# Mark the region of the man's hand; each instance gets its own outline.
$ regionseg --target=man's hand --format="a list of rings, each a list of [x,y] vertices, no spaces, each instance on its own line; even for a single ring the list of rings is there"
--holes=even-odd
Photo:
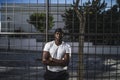
[[[48,59],[51,61],[53,61],[53,58],[51,57]]]

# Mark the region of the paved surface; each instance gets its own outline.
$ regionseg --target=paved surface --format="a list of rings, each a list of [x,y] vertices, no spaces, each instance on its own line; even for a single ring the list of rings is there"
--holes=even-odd
[[[41,53],[40,52],[28,51],[7,51],[1,50],[0,53],[0,80],[43,80],[43,74],[45,70],[44,65],[41,64],[41,61],[39,61],[35,60],[41,57]],[[88,56],[90,57],[86,56],[84,58],[84,80],[120,80],[120,61],[118,56],[118,58],[113,56],[109,57],[104,57]],[[69,68],[70,76],[70,80],[77,80],[77,73],[78,59],[78,55],[73,55],[72,58]]]

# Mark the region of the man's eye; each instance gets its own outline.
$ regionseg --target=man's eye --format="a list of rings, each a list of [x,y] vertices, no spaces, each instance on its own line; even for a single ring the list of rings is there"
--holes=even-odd
[[[59,34],[58,32],[57,35]]]

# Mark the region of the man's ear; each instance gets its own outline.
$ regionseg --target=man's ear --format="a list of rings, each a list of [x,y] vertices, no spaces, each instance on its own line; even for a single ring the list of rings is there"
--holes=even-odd
[[[56,38],[55,34],[54,33],[54,38]]]

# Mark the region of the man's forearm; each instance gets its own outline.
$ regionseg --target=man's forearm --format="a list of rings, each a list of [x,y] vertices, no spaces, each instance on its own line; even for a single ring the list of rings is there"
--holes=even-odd
[[[60,60],[52,58],[50,58],[48,59],[46,61],[46,59],[42,61],[43,63],[43,64],[51,66],[66,66],[67,64],[67,62],[62,59]]]
[[[59,59],[51,58],[51,64],[54,66],[67,66],[68,64],[67,65],[68,62],[63,59]]]

